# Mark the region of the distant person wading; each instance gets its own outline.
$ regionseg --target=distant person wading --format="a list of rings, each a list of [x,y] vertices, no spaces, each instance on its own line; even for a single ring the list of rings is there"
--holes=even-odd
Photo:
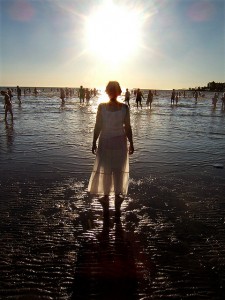
[[[85,95],[85,90],[82,85],[81,87],[80,85],[80,88],[78,92],[78,95],[80,100],[80,104],[83,103],[84,103]]]
[[[6,91],[1,91],[1,95],[4,96],[4,101],[5,117],[5,122],[7,119],[7,117],[8,111],[11,115],[12,121],[13,119],[12,105],[10,97]]]
[[[138,110],[139,104],[142,109],[142,97],[144,99],[143,95],[140,89],[138,87],[136,95],[136,105]]]

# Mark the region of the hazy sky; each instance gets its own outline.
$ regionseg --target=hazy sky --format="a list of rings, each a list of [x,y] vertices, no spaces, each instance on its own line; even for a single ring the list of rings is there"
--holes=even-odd
[[[118,80],[122,86],[132,88],[136,87],[157,89],[186,88],[206,85],[209,81],[225,82],[225,0],[122,0],[118,1],[84,0],[0,0],[0,86],[49,86],[76,87],[82,84],[86,87],[96,87],[105,86],[109,80]]]

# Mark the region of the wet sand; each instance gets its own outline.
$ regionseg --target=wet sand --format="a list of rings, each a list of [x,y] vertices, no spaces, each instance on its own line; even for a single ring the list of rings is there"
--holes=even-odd
[[[0,212],[1,248],[0,299],[74,299],[225,299],[225,180],[224,169],[213,168],[213,163],[224,163],[224,114],[219,110],[212,112],[203,98],[196,109],[192,104],[185,108],[177,107],[176,111],[168,106],[165,111],[160,105],[170,100],[166,98],[155,100],[151,114],[147,111],[138,112],[132,107],[131,115],[137,151],[131,160],[131,176],[129,192],[122,206],[122,214],[120,219],[114,217],[113,197],[110,201],[110,219],[103,219],[102,209],[96,197],[91,197],[87,192],[87,186],[93,159],[90,150],[96,103],[89,107],[81,107],[76,103],[77,99],[73,99],[62,108],[57,98],[48,98],[47,108],[43,110],[43,102],[27,98],[21,108],[15,103],[15,124],[0,122],[0,128],[3,139],[1,143],[1,179]],[[186,114],[192,121],[181,126],[185,121]]]

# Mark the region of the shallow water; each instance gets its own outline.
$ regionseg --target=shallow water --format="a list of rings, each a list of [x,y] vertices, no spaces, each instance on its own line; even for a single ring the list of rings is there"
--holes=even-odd
[[[58,96],[53,93],[51,98],[48,93],[38,97],[28,96],[24,99],[22,105],[14,104],[15,122],[11,124],[10,119],[6,126],[2,119],[0,130],[3,138],[1,148],[1,171],[5,172],[12,171],[20,177],[21,171],[29,178],[35,176],[37,167],[42,178],[52,177],[52,172],[59,177],[77,176],[88,179],[94,159],[90,151],[98,100],[94,97],[89,106],[79,106],[77,97],[67,100],[65,106],[61,106]],[[193,99],[187,98],[181,98],[177,107],[171,107],[169,101],[169,92],[161,91],[159,95],[155,97],[152,110],[146,108],[137,110],[135,106],[135,101],[131,99],[131,119],[133,130],[135,147],[136,151],[131,159],[131,177],[147,176],[156,174],[187,173],[210,173],[214,171],[212,166],[217,163],[225,163],[224,149],[225,143],[225,111],[221,111],[219,102],[217,110],[212,110],[211,103],[212,95],[208,94],[205,98],[201,98],[196,105]],[[13,164],[8,163],[13,160]]]
[[[77,98],[70,98],[63,107],[56,93],[45,92],[37,97],[29,96],[22,98],[22,106],[15,99],[13,106],[15,118],[13,125],[10,120],[6,124],[1,113],[0,130],[1,139],[0,144],[1,185],[0,204],[1,254],[0,299],[16,299],[27,296],[34,300],[35,295],[47,299],[129,299],[224,299],[225,291],[225,197],[224,193],[225,179],[225,170],[213,167],[216,162],[225,166],[225,113],[218,102],[216,110],[212,110],[210,92],[196,104],[193,98],[181,98],[177,106],[170,107],[170,91],[159,91],[159,96],[155,97],[151,111],[145,108],[136,110],[135,101],[131,100],[131,120],[133,129],[135,152],[130,159],[130,182],[129,193],[122,206],[122,215],[120,220],[114,218],[113,199],[111,199],[110,220],[103,220],[101,208],[96,198],[87,195],[87,186],[94,158],[91,152],[91,145],[98,100],[94,98],[89,105],[80,106]]]

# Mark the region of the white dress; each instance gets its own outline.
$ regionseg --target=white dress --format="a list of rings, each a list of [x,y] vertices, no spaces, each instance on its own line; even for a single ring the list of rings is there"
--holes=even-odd
[[[116,111],[110,111],[106,109],[106,105],[102,105],[101,113],[102,115],[102,130],[99,139],[98,147],[92,173],[89,181],[88,190],[91,194],[103,195],[118,194],[126,195],[128,190],[129,170],[129,158],[127,144],[127,139],[124,128],[124,121],[126,113],[126,107],[123,105],[121,109]]]

